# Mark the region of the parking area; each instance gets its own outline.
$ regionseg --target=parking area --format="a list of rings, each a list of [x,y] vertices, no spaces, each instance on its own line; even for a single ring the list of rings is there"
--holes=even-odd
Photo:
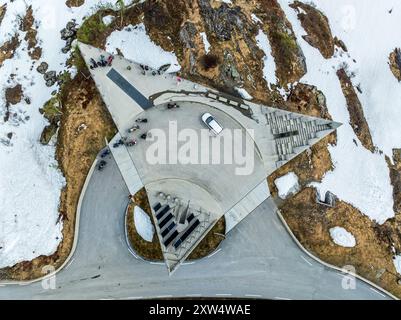
[[[166,105],[159,105],[147,110],[137,117],[148,119],[147,123],[132,123],[132,125],[139,125],[139,129],[127,134],[129,140],[135,139],[138,144],[127,148],[144,185],[167,179],[179,179],[194,183],[211,194],[220,205],[223,212],[227,211],[263,180],[265,176],[262,160],[255,150],[253,139],[240,124],[224,112],[201,103],[191,102],[178,103],[179,108],[168,109]],[[215,136],[210,132],[202,121],[201,116],[207,112],[211,113],[224,129],[219,136]],[[150,132],[151,137],[144,140],[139,136]]]

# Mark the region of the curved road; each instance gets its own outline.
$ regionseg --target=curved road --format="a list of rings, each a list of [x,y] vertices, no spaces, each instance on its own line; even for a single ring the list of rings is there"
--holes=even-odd
[[[206,296],[213,297],[239,297],[281,299],[391,299],[360,280],[356,280],[356,290],[344,290],[341,285],[344,275],[325,267],[306,256],[295,244],[275,214],[275,204],[268,199],[251,214],[229,234],[219,250],[212,256],[192,263],[187,261],[173,276],[169,277],[164,264],[153,264],[137,259],[129,253],[124,237],[124,213],[128,200],[128,191],[114,161],[110,159],[106,168],[101,172],[95,171],[89,183],[82,206],[78,243],[74,256],[63,270],[56,274],[56,289],[43,289],[40,281],[29,285],[7,285],[0,288],[0,299],[131,299],[165,297]]]

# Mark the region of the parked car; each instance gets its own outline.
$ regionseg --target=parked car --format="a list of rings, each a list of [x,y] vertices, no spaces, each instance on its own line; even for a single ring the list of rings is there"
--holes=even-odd
[[[216,135],[218,135],[223,129],[222,127],[215,119],[210,113],[204,113],[202,116],[202,120],[209,129]]]

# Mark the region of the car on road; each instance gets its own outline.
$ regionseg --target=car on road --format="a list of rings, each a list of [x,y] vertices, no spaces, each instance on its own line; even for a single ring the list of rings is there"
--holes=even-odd
[[[223,129],[222,127],[215,119],[210,113],[204,113],[202,116],[202,120],[211,131],[216,135],[218,135]]]

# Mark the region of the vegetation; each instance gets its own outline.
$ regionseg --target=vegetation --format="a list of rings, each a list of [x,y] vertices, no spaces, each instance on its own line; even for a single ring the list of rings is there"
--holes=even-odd
[[[105,37],[103,35],[108,28],[103,22],[102,18],[106,13],[107,10],[100,10],[85,20],[79,29],[77,33],[77,39],[81,42],[88,44],[96,44],[96,39]]]
[[[116,3],[117,7],[119,8],[120,16],[120,27],[123,27],[123,20],[126,8],[124,0],[117,0]]]

